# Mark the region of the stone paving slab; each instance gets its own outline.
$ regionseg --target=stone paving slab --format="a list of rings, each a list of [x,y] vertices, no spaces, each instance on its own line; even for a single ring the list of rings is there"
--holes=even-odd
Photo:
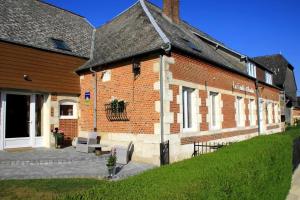
[[[293,175],[291,188],[289,194],[287,198],[287,200],[300,200],[300,167],[298,167],[295,171]]]
[[[106,162],[108,155],[96,156],[93,153],[89,154],[77,152],[71,147],[69,148],[56,150],[46,149],[34,149],[29,151],[19,152],[10,152],[0,151],[0,180],[15,179],[36,179],[59,178],[97,178],[101,179],[106,178],[108,174],[107,171]],[[132,176],[154,167],[153,165],[131,162],[125,166],[119,165],[118,167],[119,171],[114,179],[117,180]]]
[[[66,147],[68,148],[60,149],[56,149],[38,148],[24,151],[20,152],[14,152],[0,151],[0,164],[4,164],[10,161],[28,161],[32,162],[37,161],[45,161],[50,160],[57,161],[55,160],[62,161],[66,161],[70,160],[72,161],[79,160],[77,161],[86,160],[96,160],[100,158],[92,153],[87,154],[87,153],[76,152],[75,148],[71,147]]]
[[[69,164],[55,164],[40,166],[41,165],[27,166],[6,166],[0,165],[0,180],[13,179],[37,179],[60,178],[97,178],[102,179],[107,177],[107,173],[106,162],[102,161],[91,161],[89,162],[80,162]],[[153,168],[155,166],[140,163],[130,162],[130,163],[122,167],[121,171],[116,174],[116,179],[122,179],[131,176],[135,175],[149,169]]]

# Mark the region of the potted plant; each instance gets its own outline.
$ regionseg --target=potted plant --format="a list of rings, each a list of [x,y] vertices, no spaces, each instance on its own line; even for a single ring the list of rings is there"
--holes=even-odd
[[[111,107],[112,113],[117,113],[118,111],[118,101],[119,100],[115,99],[111,101]]]
[[[62,130],[59,130],[59,128],[54,128],[56,129],[52,130],[53,135],[55,139],[55,148],[61,148],[63,146],[64,140],[64,134]]]
[[[111,151],[111,153],[108,158],[107,163],[106,165],[108,169],[108,172],[109,176],[107,176],[111,178],[115,175],[116,165],[117,158],[116,155],[116,150],[113,148]]]

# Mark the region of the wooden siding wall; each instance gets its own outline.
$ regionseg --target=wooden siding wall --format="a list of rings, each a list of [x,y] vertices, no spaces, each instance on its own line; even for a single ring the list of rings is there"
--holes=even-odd
[[[18,89],[42,92],[69,94],[80,94],[80,87],[79,76],[73,71],[87,61],[85,59],[42,50],[4,42],[0,41],[0,89]],[[32,81],[24,81],[24,75],[29,75]]]

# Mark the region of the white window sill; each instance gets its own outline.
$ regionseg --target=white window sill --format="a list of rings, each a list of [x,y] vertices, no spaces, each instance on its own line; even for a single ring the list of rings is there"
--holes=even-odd
[[[209,130],[212,131],[218,131],[223,130],[219,127],[210,127]]]
[[[73,116],[60,116],[59,120],[60,119],[79,119],[77,117]]]
[[[199,131],[195,130],[195,128],[184,128],[183,131],[183,133],[194,133]]]

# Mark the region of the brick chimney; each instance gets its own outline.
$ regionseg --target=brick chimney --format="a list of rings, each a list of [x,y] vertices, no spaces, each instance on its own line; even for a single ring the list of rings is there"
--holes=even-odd
[[[163,13],[170,18],[173,22],[178,23],[179,23],[180,19],[179,14],[179,0],[163,0]]]

